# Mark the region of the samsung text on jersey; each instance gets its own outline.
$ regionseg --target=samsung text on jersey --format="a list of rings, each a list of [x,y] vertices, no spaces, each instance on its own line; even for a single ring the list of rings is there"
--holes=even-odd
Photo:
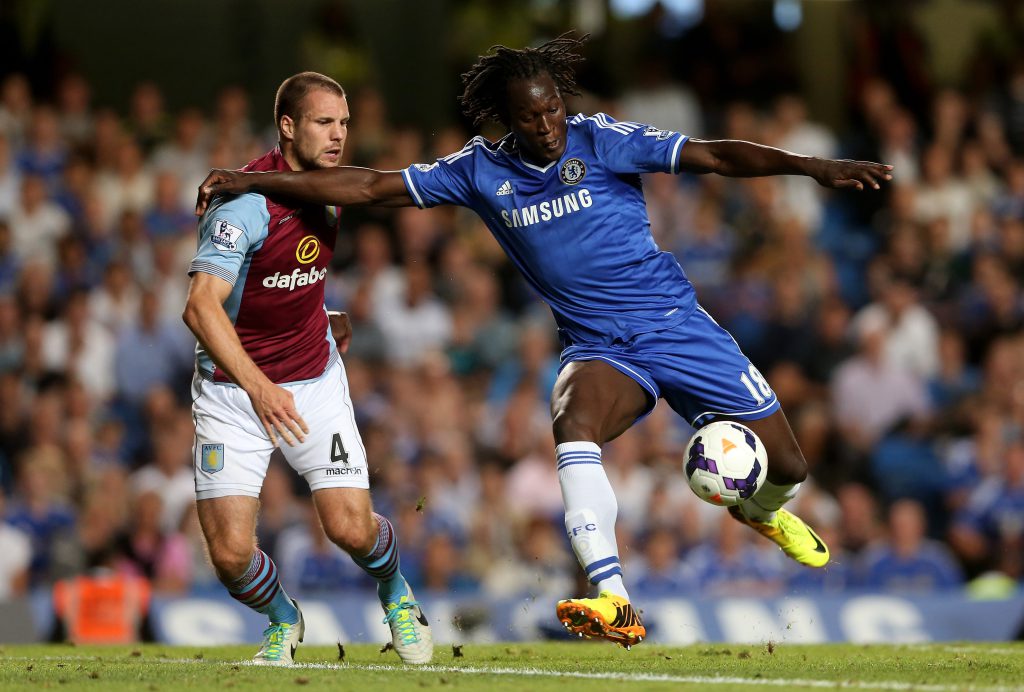
[[[583,188],[554,199],[518,209],[514,209],[510,212],[502,209],[501,215],[507,228],[514,228],[549,221],[553,218],[558,218],[591,206],[594,202],[588,189]]]

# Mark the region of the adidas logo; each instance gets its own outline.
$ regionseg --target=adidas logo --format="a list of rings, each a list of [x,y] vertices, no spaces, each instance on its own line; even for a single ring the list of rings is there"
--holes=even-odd
[[[514,191],[510,181],[506,180],[502,184],[498,189],[496,193],[497,196],[502,196],[512,194]]]

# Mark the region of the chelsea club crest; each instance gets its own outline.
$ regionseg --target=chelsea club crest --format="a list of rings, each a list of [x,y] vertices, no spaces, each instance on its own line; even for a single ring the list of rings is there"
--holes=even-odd
[[[571,158],[564,163],[560,170],[560,177],[563,183],[570,185],[574,185],[580,182],[584,177],[586,173],[586,167],[583,161],[578,158]]]

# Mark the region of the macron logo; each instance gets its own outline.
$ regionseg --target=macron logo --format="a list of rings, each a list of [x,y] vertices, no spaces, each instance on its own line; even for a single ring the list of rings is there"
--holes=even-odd
[[[502,196],[512,194],[514,190],[509,180],[505,180],[496,192],[496,196]]]

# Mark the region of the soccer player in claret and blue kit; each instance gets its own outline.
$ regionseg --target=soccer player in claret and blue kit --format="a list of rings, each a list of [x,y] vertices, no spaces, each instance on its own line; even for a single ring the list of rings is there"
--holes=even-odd
[[[826,545],[801,519],[783,509],[807,474],[807,465],[771,387],[726,332],[697,303],[694,289],[672,254],[660,251],[651,235],[640,173],[715,173],[727,176],[807,175],[829,188],[876,189],[891,176],[891,165],[811,158],[742,140],[703,141],[647,124],[617,121],[605,114],[567,116],[563,95],[577,93],[574,76],[581,40],[565,35],[535,48],[494,47],[463,75],[462,110],[476,125],[493,118],[510,130],[495,143],[475,136],[464,148],[438,160],[388,172],[346,166],[312,172],[252,175],[214,170],[200,188],[197,212],[216,194],[258,191],[324,204],[434,207],[443,204],[466,206],[478,214],[521,272],[552,310],[563,347],[560,372],[550,401],[559,477],[565,508],[565,528],[576,556],[599,596],[558,601],[555,614],[567,629],[582,636],[607,639],[628,648],[646,637],[645,629],[624,585],[615,534],[617,500],[602,466],[601,448],[650,412],[661,397],[694,428],[715,420],[739,420],[756,432],[767,448],[767,481],[756,496],[729,510],[735,518],[775,542],[791,558],[810,567],[824,567],[830,558]]]
[[[356,426],[345,371],[337,350],[345,351],[352,331],[346,315],[326,311],[324,283],[339,227],[339,210],[253,192],[217,198],[199,222],[198,251],[189,268],[191,284],[183,317],[197,338],[196,371],[193,379],[194,455],[198,515],[216,574],[235,599],[269,618],[256,664],[289,665],[306,628],[299,606],[282,588],[274,560],[256,545],[255,532],[260,493],[272,452],[283,438],[283,457],[307,482],[326,537],[346,551],[374,579],[397,654],[408,664],[428,663],[434,651],[429,626],[400,570],[398,536],[388,519],[372,511],[365,450]],[[336,81],[320,74],[304,71],[285,80],[278,90],[274,111],[280,145],[245,167],[249,171],[294,171],[328,169],[339,165],[347,135],[349,110],[344,90]]]

